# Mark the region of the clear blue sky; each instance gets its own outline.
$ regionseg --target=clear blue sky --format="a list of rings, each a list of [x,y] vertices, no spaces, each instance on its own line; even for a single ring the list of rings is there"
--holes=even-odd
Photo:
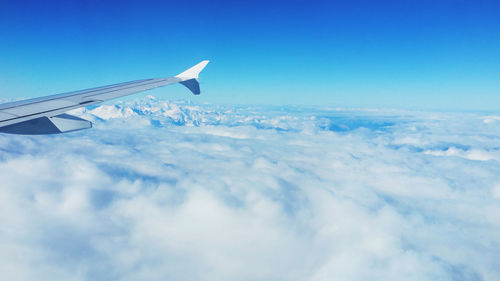
[[[419,0],[379,1],[166,1],[0,1],[0,98],[28,98],[143,78],[174,75],[203,59],[213,60],[201,77],[203,94],[199,97],[191,97],[179,84],[156,90],[152,94],[175,99],[184,98],[215,103],[260,104],[292,104],[433,109],[500,110],[500,1]]]

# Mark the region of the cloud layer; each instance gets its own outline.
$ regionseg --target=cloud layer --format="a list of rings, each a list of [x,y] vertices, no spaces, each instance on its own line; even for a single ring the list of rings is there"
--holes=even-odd
[[[491,115],[324,108],[289,108],[195,105],[149,97],[133,102],[107,105],[73,112],[94,122],[94,129],[64,135],[31,137],[0,134],[0,273],[9,280],[476,280],[499,280],[500,270],[500,117]]]

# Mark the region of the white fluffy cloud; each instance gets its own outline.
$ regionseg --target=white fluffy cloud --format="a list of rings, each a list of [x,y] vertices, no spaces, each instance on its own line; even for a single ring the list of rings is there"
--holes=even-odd
[[[95,122],[94,129],[63,135],[30,137],[0,134],[0,273],[9,280],[498,280],[500,276],[500,120],[489,115],[314,108],[225,107],[172,102],[149,97],[135,102],[107,105],[73,112]]]

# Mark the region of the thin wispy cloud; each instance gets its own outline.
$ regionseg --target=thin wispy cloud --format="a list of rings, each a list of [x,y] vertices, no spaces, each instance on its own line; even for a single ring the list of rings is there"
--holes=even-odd
[[[323,108],[235,107],[174,102],[148,97],[138,101],[101,106],[74,112],[94,122],[94,129],[63,135],[30,137],[0,134],[0,273],[9,280],[368,280],[495,280],[500,276],[500,164],[499,160],[500,118],[492,115]]]

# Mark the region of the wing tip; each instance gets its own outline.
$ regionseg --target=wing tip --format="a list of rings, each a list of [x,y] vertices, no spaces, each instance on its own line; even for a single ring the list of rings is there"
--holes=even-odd
[[[181,73],[175,76],[176,77],[182,79],[182,81],[193,79],[198,79],[199,74],[206,66],[210,61],[208,60],[203,60],[197,64]]]
[[[198,79],[191,79],[187,80],[181,81],[179,83],[183,85],[187,88],[195,95],[199,95],[201,92],[199,84],[200,83],[196,80]]]

